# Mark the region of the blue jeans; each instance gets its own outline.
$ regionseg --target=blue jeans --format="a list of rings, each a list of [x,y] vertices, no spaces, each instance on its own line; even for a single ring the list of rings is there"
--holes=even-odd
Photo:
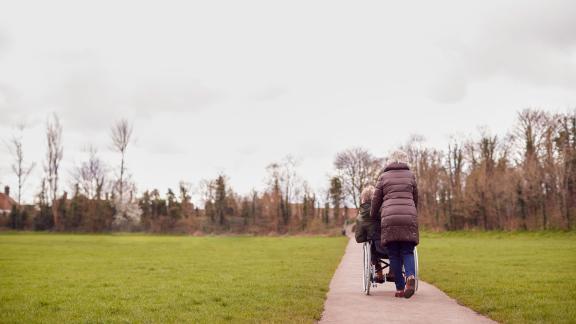
[[[396,289],[399,291],[405,289],[405,279],[402,272],[402,268],[404,267],[406,277],[408,277],[415,274],[415,268],[414,253],[413,255],[415,244],[412,242],[393,241],[386,244],[390,261],[390,266],[395,278]]]

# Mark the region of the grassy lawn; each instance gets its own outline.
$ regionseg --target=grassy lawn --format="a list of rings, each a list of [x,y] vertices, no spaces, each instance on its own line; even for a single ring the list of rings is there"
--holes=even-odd
[[[315,237],[202,237],[135,235],[77,235],[10,233],[0,235],[0,322],[226,322],[312,322],[320,317],[329,282],[344,250],[346,239],[342,237],[331,238]]]
[[[422,279],[435,285],[460,302],[498,321],[506,323],[576,323],[576,233],[556,233],[552,232],[530,233],[481,233],[458,232],[454,233],[424,233],[419,248]]]

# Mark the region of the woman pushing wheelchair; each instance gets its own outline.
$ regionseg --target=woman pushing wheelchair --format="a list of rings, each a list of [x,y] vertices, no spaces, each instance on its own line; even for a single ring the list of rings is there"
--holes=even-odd
[[[374,189],[368,187],[361,195],[361,205],[356,226],[356,238],[357,242],[366,241],[371,241],[376,251],[371,251],[371,258],[376,271],[374,281],[383,282],[382,266],[379,259],[386,254],[390,262],[391,274],[394,279],[387,277],[388,281],[395,280],[396,290],[395,296],[409,298],[413,295],[417,287],[417,261],[414,256],[414,250],[419,241],[417,214],[418,194],[415,176],[408,166],[406,153],[402,151],[395,151],[389,158],[385,168],[381,174]],[[367,203],[369,195],[371,195],[371,203]]]

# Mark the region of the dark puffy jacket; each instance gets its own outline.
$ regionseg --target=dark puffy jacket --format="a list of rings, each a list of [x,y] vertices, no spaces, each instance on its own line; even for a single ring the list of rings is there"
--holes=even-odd
[[[371,217],[381,217],[381,237],[382,245],[395,241],[401,241],[419,243],[419,237],[417,215],[418,193],[415,176],[406,164],[400,163],[392,163],[386,167],[384,171],[378,180],[372,201],[371,212]]]
[[[371,208],[371,202],[361,204],[359,210],[358,215],[356,219],[355,230],[355,238],[358,243],[365,242],[369,240],[380,240],[380,223],[379,218],[373,218],[370,216]]]

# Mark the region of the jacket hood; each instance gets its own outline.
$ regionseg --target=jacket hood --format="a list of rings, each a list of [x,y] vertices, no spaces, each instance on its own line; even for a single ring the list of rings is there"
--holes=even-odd
[[[406,163],[399,163],[395,162],[390,164],[384,169],[384,173],[385,172],[392,170],[410,170],[410,169]]]

